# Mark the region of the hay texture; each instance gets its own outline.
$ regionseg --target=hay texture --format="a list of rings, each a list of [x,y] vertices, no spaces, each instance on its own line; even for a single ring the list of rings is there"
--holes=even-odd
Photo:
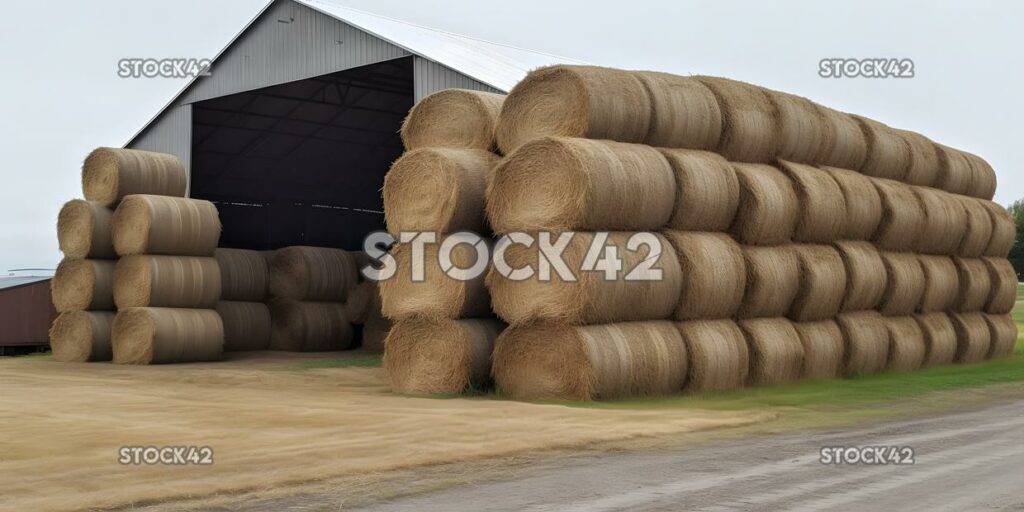
[[[121,256],[148,254],[198,256],[213,256],[219,241],[221,225],[216,207],[209,201],[193,199],[152,195],[133,195],[123,199],[114,213],[112,223],[112,234],[115,251]]]
[[[1007,257],[1014,244],[1016,236],[1016,230],[1015,221],[1007,209],[991,201],[982,201],[981,204],[985,207],[989,214],[992,225],[992,235],[984,254],[986,256],[1003,258]]]
[[[180,197],[185,197],[187,185],[187,172],[177,157],[173,155],[139,150],[101,147],[94,150],[85,159],[82,170],[82,184],[85,198],[90,201],[95,201],[107,206],[113,206],[126,196],[133,194],[145,194]]]
[[[392,322],[381,314],[378,299],[370,310],[362,330],[362,337],[360,341],[360,346],[363,351],[374,353],[383,353],[385,350],[385,345],[386,339],[392,327]]]
[[[378,314],[380,314],[380,303],[378,287],[378,282],[368,280],[358,284],[352,291],[345,301],[346,315],[353,324],[360,325],[364,325],[370,316],[373,309],[376,308]]]
[[[352,325],[346,315],[344,303],[334,302],[304,302],[286,299],[273,299],[268,304],[272,321],[269,349],[298,352],[312,352],[342,350],[351,348],[354,338]]]
[[[795,232],[799,211],[799,200],[790,179],[776,167],[762,164],[734,164],[740,187],[740,200],[732,231],[741,243],[752,245],[779,245],[791,241]]]
[[[221,279],[220,270],[216,259],[207,257],[163,256],[136,255],[123,257],[118,261],[114,271],[113,297],[118,309],[134,307],[155,307],[212,309],[220,298],[221,293]]]
[[[769,162],[774,159],[778,146],[776,127],[776,111],[767,91],[759,87],[746,83],[718,77],[699,76],[695,78],[712,91],[719,105],[722,116],[722,135],[718,145],[718,151],[730,161],[747,162]]]
[[[718,154],[702,151],[678,149],[662,149],[662,153],[672,168],[675,179],[675,206],[671,217],[668,222],[668,228],[686,231],[727,231],[732,224],[739,204],[739,183],[732,165]]]
[[[441,394],[457,394],[469,389],[478,390],[485,389],[491,385],[491,357],[495,340],[505,326],[500,321],[489,319],[459,320],[428,320],[413,319],[397,322],[389,334],[383,361],[384,370],[393,392],[422,395]]]
[[[117,257],[113,247],[111,235],[111,226],[113,211],[101,203],[75,199],[64,204],[59,213],[57,227],[59,249],[63,252],[66,258],[83,259],[87,258],[96,259],[111,259]]]
[[[926,287],[925,274],[917,255],[910,253],[897,253],[883,252],[882,257],[888,278],[886,288],[879,306],[879,312],[888,315],[907,315],[915,313],[922,302]]]
[[[266,258],[260,251],[237,249],[217,248],[214,256],[219,267],[221,278],[221,299],[229,301],[240,301],[261,302],[266,298],[269,287],[269,266]]]
[[[874,241],[880,249],[892,251],[911,251],[917,249],[919,239],[925,228],[927,220],[925,212],[912,187],[892,180],[876,179],[873,182],[877,189],[882,202],[882,216],[877,230],[874,236]]]
[[[895,180],[904,180],[909,170],[911,163],[911,147],[898,131],[880,122],[860,116],[852,116],[858,121],[864,134],[867,145],[867,157],[859,169],[864,175]]]
[[[75,362],[108,361],[112,359],[111,338],[111,326],[115,316],[115,312],[81,311],[69,311],[60,314],[54,321],[49,331],[49,340],[54,360],[62,362]]]
[[[139,308],[128,308],[118,312],[113,323],[111,336],[114,363],[125,364],[156,364],[212,361],[222,359],[224,340],[223,324],[217,312],[211,309]]]
[[[842,311],[855,311],[875,309],[882,299],[887,285],[887,276],[885,265],[879,252],[870,242],[858,241],[841,241],[834,244],[842,260],[845,269],[847,286],[842,305]]]
[[[885,370],[887,366],[890,342],[889,332],[884,319],[879,313],[872,311],[842,313],[836,317],[836,321],[843,335],[844,347],[844,353],[843,376],[848,377],[877,373]]]
[[[957,351],[957,335],[949,316],[944,313],[928,313],[914,316],[922,332],[925,346],[925,356],[920,367],[925,368],[933,366],[949,364],[953,362]]]
[[[895,130],[897,136],[903,139],[909,150],[910,159],[906,174],[903,179],[904,182],[913,185],[930,187],[935,185],[939,178],[939,156],[934,142],[919,133],[906,130]]]
[[[224,352],[265,350],[269,347],[272,324],[270,312],[268,306],[261,302],[218,301],[214,310],[220,315],[223,324],[224,334]]]
[[[467,280],[459,279],[456,272],[446,273],[440,256],[440,244],[427,244],[423,246],[423,258],[414,258],[414,246],[410,244],[398,244],[391,252],[396,262],[396,272],[394,276],[378,283],[381,300],[381,311],[387,317],[394,320],[416,317],[435,319],[477,318],[492,315],[489,296],[485,284],[486,273],[482,271],[475,277]],[[459,269],[469,269],[480,266],[478,247],[467,244],[457,244],[450,253],[450,264]],[[478,244],[486,259],[489,250],[487,242],[480,240]],[[418,273],[422,273],[422,280],[417,281]]]
[[[800,378],[804,363],[804,349],[793,323],[785,319],[762,319],[740,320],[739,325],[748,344],[750,369],[748,379],[749,385],[766,385],[779,384],[794,381]]]
[[[987,257],[982,259],[989,274],[990,286],[990,291],[983,310],[991,314],[1006,314],[1011,312],[1015,305],[1018,282],[1017,272],[1008,260],[1001,258],[991,258]]]
[[[835,320],[824,320],[812,322],[799,322],[793,324],[804,352],[803,365],[801,373],[802,378],[813,379],[842,377],[843,371],[844,345],[842,332]]]
[[[592,140],[548,137],[536,140],[524,145],[510,155],[496,168],[487,192],[487,212],[491,225],[496,232],[547,230],[654,230],[663,227],[669,220],[675,205],[675,183],[672,168],[662,154],[649,146]]]
[[[679,323],[677,327],[686,346],[686,351],[689,357],[689,375],[686,382],[686,391],[698,393],[742,388],[746,384],[749,371],[749,352],[744,335],[734,320],[721,319],[719,320],[696,320]]]
[[[924,274],[925,286],[921,302],[917,310],[924,313],[950,310],[954,305],[959,293],[959,279],[957,267],[951,258],[942,256],[930,256],[922,255],[918,257]],[[1014,293],[1016,292],[1014,284]]]
[[[672,245],[678,257],[683,281],[680,299],[674,315],[675,320],[713,319],[734,317],[741,306],[746,285],[747,268],[741,248],[729,235],[722,233],[705,233],[674,231],[665,231],[664,235]]]
[[[986,357],[989,359],[996,359],[1006,357],[1013,354],[1018,337],[1018,331],[1017,326],[1012,317],[1008,315],[999,314],[997,315],[987,314],[983,316],[989,328],[991,341],[989,351]]]
[[[833,150],[830,142],[831,128],[828,120],[822,114],[816,104],[806,98],[782,92],[766,90],[766,94],[774,107],[777,142],[777,154],[780,159],[804,163],[816,163],[821,161]]]
[[[957,336],[957,350],[954,359],[955,363],[973,363],[982,361],[988,356],[991,346],[991,333],[984,314],[975,312],[969,313],[954,313],[949,315]]]
[[[982,258],[958,258],[953,259],[958,274],[959,290],[953,306],[956,311],[967,312],[980,311],[984,309],[993,291],[990,269]]]
[[[845,169],[861,169],[867,157],[867,142],[864,133],[856,119],[848,114],[818,105],[818,113],[825,121],[828,131],[827,145],[820,158],[820,164]]]
[[[742,249],[746,266],[746,286],[738,316],[742,318],[786,316],[799,290],[800,262],[792,246],[769,247],[743,246]]]
[[[454,88],[439,91],[422,98],[411,110],[401,126],[400,135],[407,151],[430,147],[446,147],[490,151],[496,148],[494,133],[500,111],[505,98],[504,94]]]
[[[969,153],[963,152],[971,168],[971,185],[965,193],[967,195],[987,200],[991,200],[995,193],[997,185],[997,178],[994,170],[987,161],[976,155]]]
[[[51,296],[54,307],[59,312],[82,310],[115,310],[113,293],[115,261],[107,260],[93,260],[63,259],[58,266],[51,282]]]
[[[993,229],[992,218],[982,200],[961,196],[953,196],[959,201],[965,212],[965,221],[964,234],[956,254],[963,257],[978,257],[984,255],[992,239]]]
[[[481,233],[489,232],[484,211],[484,202],[488,177],[500,157],[490,152],[477,149],[423,148],[407,152],[394,163],[384,179],[383,194],[385,221],[389,232],[397,238],[401,232],[430,231],[441,234],[465,230]]]
[[[843,259],[836,249],[825,245],[795,245],[794,250],[799,263],[799,283],[797,292],[790,308],[788,317],[796,321],[805,321],[824,320],[838,314],[843,303],[847,288],[847,276]]]
[[[871,240],[877,231],[883,215],[882,200],[871,178],[850,170],[828,167],[821,168],[835,180],[843,194],[846,209],[845,229],[842,238],[853,240]]]
[[[911,316],[886,317],[884,321],[890,336],[890,346],[887,369],[893,371],[912,371],[921,368],[925,360],[927,348],[923,332],[918,322]]]
[[[632,396],[666,395],[681,392],[687,375],[688,361],[686,346],[674,324],[666,321],[650,321],[581,326],[539,325],[506,328],[496,341],[493,359],[493,374],[498,390],[515,399],[538,400],[550,399],[593,400]]]
[[[644,139],[645,144],[658,147],[684,148],[714,150],[719,143],[722,132],[722,116],[718,102],[712,91],[699,81],[693,78],[658,72],[633,72],[645,87],[651,103],[651,116],[649,130]]]
[[[794,235],[794,241],[810,243],[828,243],[843,237],[846,232],[846,201],[842,190],[836,181],[828,174],[813,166],[780,161],[781,168],[791,180],[798,199],[798,212]]]
[[[966,194],[971,190],[973,173],[970,162],[963,152],[937,143],[935,146],[939,164],[937,178],[934,185],[938,188],[954,194]]]
[[[269,290],[270,296],[301,301],[330,301],[343,302],[358,280],[358,271],[352,253],[339,249],[304,246],[292,246],[277,250],[269,265]]]
[[[967,228],[967,214],[960,200],[951,194],[943,191],[922,187],[912,187],[919,201],[925,217],[923,228],[919,234],[917,251],[928,254],[949,255],[956,254],[961,245]]]

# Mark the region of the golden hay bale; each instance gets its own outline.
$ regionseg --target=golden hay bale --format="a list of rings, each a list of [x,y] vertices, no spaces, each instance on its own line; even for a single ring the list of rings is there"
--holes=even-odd
[[[906,140],[900,136],[898,131],[878,121],[854,115],[861,127],[867,143],[867,157],[859,169],[864,175],[895,180],[904,180],[911,164],[911,150]]]
[[[871,178],[850,170],[828,167],[822,167],[836,182],[843,194],[846,210],[845,231],[841,238],[853,240],[871,240],[876,232],[883,216],[882,203],[881,198]]]
[[[982,200],[954,195],[964,209],[966,216],[966,221],[963,238],[957,251],[957,255],[965,257],[978,257],[984,255],[992,239],[993,227],[992,218]]]
[[[661,395],[680,393],[687,377],[688,358],[686,346],[674,324],[666,321],[649,321],[580,326],[550,325],[540,324],[508,328],[497,339],[493,356],[493,374],[499,391],[516,399],[538,400],[549,399],[590,400],[632,396]]]
[[[237,351],[252,351],[265,350],[269,347],[272,323],[269,307],[261,302],[220,301],[216,305],[215,309],[222,319],[224,334],[224,351],[228,352]]]
[[[687,379],[685,389],[691,392],[701,392],[725,390],[741,388],[746,384],[749,371],[749,353],[744,335],[735,321],[730,319],[718,320],[693,320],[676,324],[686,348],[689,359],[689,375]]]
[[[843,259],[834,247],[822,245],[797,245],[793,247],[799,263],[798,290],[787,315],[794,321],[807,321],[822,320],[833,317],[840,311],[847,289],[847,276]]]
[[[967,312],[980,311],[984,309],[992,291],[992,277],[984,260],[980,258],[963,258],[955,257],[953,260],[957,269],[959,284],[959,289],[953,306],[956,311]]]
[[[113,247],[111,235],[111,223],[113,211],[99,202],[93,202],[76,199],[64,204],[59,213],[57,227],[59,249],[63,252],[66,258],[82,259],[86,258],[99,259],[112,259],[117,257]]]
[[[115,310],[113,293],[115,260],[92,260],[64,259],[59,263],[51,283],[51,296],[54,307],[59,312],[78,310]]]
[[[993,202],[984,200],[980,202],[986,209],[990,216],[992,227],[992,232],[990,241],[984,253],[985,256],[1006,258],[1014,244],[1016,236],[1016,228],[1014,219],[1007,209]]]
[[[216,259],[207,257],[161,256],[136,255],[123,257],[118,261],[114,271],[113,288],[114,303],[121,309],[132,307],[155,307],[212,309],[220,298],[221,286],[220,270]]]
[[[968,313],[950,313],[950,318],[957,336],[957,350],[954,359],[955,363],[969,363],[980,362],[988,356],[991,346],[991,334],[984,314],[975,312]]]
[[[110,361],[112,357],[111,340],[111,325],[115,316],[115,312],[79,311],[69,311],[60,314],[54,321],[49,331],[49,339],[54,361],[66,362]]]
[[[909,166],[903,181],[908,184],[922,186],[934,186],[939,177],[939,156],[934,142],[919,133],[907,130],[900,130],[895,130],[897,136],[904,140],[910,152]]]
[[[423,148],[407,152],[392,165],[384,180],[383,191],[384,214],[388,231],[397,238],[401,232],[426,231],[445,233],[467,230],[482,233],[489,232],[484,210],[488,177],[499,160],[498,156],[490,152],[476,149]]]
[[[310,352],[342,350],[351,348],[353,342],[353,327],[345,314],[345,304],[336,302],[304,302],[287,299],[272,299],[268,304],[271,316],[271,332],[269,350],[298,351]]]
[[[946,192],[924,187],[912,187],[924,213],[925,220],[923,228],[918,237],[918,251],[928,254],[951,255],[956,253],[961,244],[967,228],[967,214],[960,200],[953,195]]]
[[[429,147],[446,147],[472,149],[489,151],[495,148],[494,132],[500,110],[506,95],[480,91],[453,88],[439,91],[422,98],[410,111],[402,124],[400,133],[404,145],[407,151]]]
[[[959,278],[957,268],[951,257],[919,255],[918,259],[924,273],[925,287],[918,310],[923,313],[945,311],[953,307],[959,292]]]
[[[938,158],[938,172],[934,187],[956,194],[967,194],[971,189],[973,172],[971,165],[964,152],[939,144],[934,144]]]
[[[458,273],[444,273],[440,255],[440,244],[424,244],[422,259],[413,258],[413,244],[399,244],[390,251],[396,262],[396,273],[391,278],[378,282],[382,312],[385,316],[394,320],[416,316],[424,318],[441,319],[473,318],[492,315],[489,296],[485,284],[485,272],[479,272],[478,276],[467,280],[457,279]],[[477,247],[459,243],[451,250],[451,262],[457,269],[470,269],[478,264]],[[487,250],[487,242],[479,241],[483,249]],[[419,272],[423,280],[417,281]]]
[[[649,233],[641,234],[640,240],[648,239],[652,244],[640,244],[635,251],[627,249],[627,243],[634,233],[614,232],[609,234],[605,243],[595,243],[595,233],[574,233],[561,256],[570,275],[565,278],[551,265],[550,279],[545,280],[537,242],[529,248],[517,243],[509,246],[503,257],[511,269],[531,268],[535,270],[529,277],[521,280],[512,279],[494,266],[488,272],[486,283],[491,295],[493,310],[510,325],[537,321],[554,321],[572,324],[586,324],[665,319],[672,317],[680,298],[682,277],[678,259],[670,243],[661,235]],[[603,271],[582,270],[588,250],[607,256],[614,249],[622,263],[621,268],[610,275]],[[661,272],[661,277],[657,278],[654,272]]]
[[[957,346],[957,336],[949,316],[944,313],[928,313],[914,316],[922,332],[926,349],[925,356],[922,362],[922,368],[952,363],[956,354]]]
[[[883,317],[875,311],[844,312],[836,317],[836,321],[843,335],[844,345],[844,355],[843,372],[844,378],[881,372],[886,369],[890,347],[890,336]]]
[[[819,161],[823,165],[847,169],[860,169],[867,157],[867,140],[857,121],[850,115],[817,104],[818,113],[825,121],[828,131],[827,145],[820,157]]]
[[[305,301],[330,301],[343,302],[358,280],[358,272],[354,258],[350,252],[333,248],[302,246],[292,246],[276,250],[269,266],[269,294],[274,297]]]
[[[835,320],[824,320],[812,322],[801,322],[793,324],[804,350],[804,356],[801,377],[812,379],[841,377],[843,373],[844,347],[843,334]]]
[[[987,161],[976,155],[967,152],[963,152],[970,166],[971,172],[971,184],[964,194],[971,196],[987,200],[991,200],[995,193],[997,185],[997,178],[994,170]]]
[[[666,158],[675,175],[675,208],[668,224],[669,228],[687,231],[727,231],[733,222],[739,202],[739,184],[734,167],[719,154],[703,151],[680,149],[661,149],[662,153]]]
[[[496,167],[487,192],[487,215],[494,230],[499,233],[530,230],[658,230],[667,223],[674,209],[675,185],[672,168],[662,154],[650,146],[593,140],[547,137],[527,143],[511,154]]]
[[[384,370],[393,392],[413,394],[457,394],[469,389],[479,390],[489,386],[491,379],[491,357],[495,340],[505,326],[501,321],[490,319],[456,320],[433,320],[412,319],[397,322],[389,334],[383,359]]]
[[[224,340],[223,324],[217,312],[211,309],[142,308],[127,308],[119,311],[113,322],[111,338],[114,364],[155,364],[212,361],[222,359]]]
[[[981,258],[989,274],[990,289],[984,309],[987,313],[996,314],[1006,314],[1011,312],[1015,305],[1018,285],[1018,279],[1016,271],[1008,259],[986,257]]]
[[[85,198],[90,201],[96,201],[107,206],[114,205],[128,194],[147,194],[167,196],[184,197],[186,192],[188,179],[187,172],[177,157],[169,154],[130,149],[111,148],[101,147],[94,150],[85,159],[82,170],[82,184]]]
[[[908,315],[916,312],[922,301],[926,287],[925,274],[918,256],[912,253],[904,253],[882,252],[882,257],[887,276],[887,285],[879,305],[879,312],[888,315]]]
[[[887,370],[898,371],[911,371],[921,368],[925,359],[927,348],[924,334],[918,322],[911,316],[897,316],[895,317],[886,317],[884,321],[890,336],[890,348],[887,366]]]
[[[817,105],[807,98],[777,91],[765,90],[766,95],[774,107],[776,136],[777,140],[777,154],[780,159],[803,163],[815,163],[821,161],[832,151],[833,147],[830,143],[831,127],[828,120],[820,112]]]
[[[713,92],[722,114],[722,134],[718,146],[718,152],[731,161],[748,162],[769,162],[774,159],[778,145],[775,120],[775,109],[766,90],[757,86],[738,81],[717,77],[700,76],[694,77]]]
[[[858,241],[841,241],[834,244],[843,262],[847,279],[847,287],[842,306],[842,311],[854,311],[875,309],[883,297],[887,283],[887,276],[884,263],[880,253],[870,242]]]
[[[1005,357],[1013,354],[1018,338],[1018,329],[1016,324],[1011,316],[1002,314],[995,315],[987,313],[984,317],[989,328],[991,341],[989,350],[986,356],[987,359],[995,359]]]
[[[132,195],[122,200],[112,218],[112,234],[114,247],[119,256],[147,254],[202,256],[213,256],[221,234],[221,225],[216,207],[209,201],[176,197],[149,195]]]
[[[769,247],[743,246],[742,249],[746,266],[746,286],[741,306],[737,315],[742,318],[783,316],[789,311],[799,289],[800,262],[792,246]]]
[[[645,144],[661,147],[684,148],[714,150],[717,146],[722,134],[722,116],[718,102],[711,90],[694,78],[658,72],[639,71],[633,73],[643,84],[650,98],[651,106],[650,128],[644,140]]]
[[[378,282],[368,280],[358,284],[352,291],[345,301],[346,315],[353,324],[358,325],[364,325],[369,317],[373,308],[380,309],[380,300],[378,296]]]
[[[616,69],[586,66],[557,65],[533,70],[511,90],[503,105],[499,116],[495,136],[502,151],[506,156],[528,141],[551,135],[613,140],[638,143],[643,142],[651,127],[652,107],[650,97],[642,81],[634,73]]]
[[[217,248],[214,255],[220,270],[221,280],[221,300],[238,301],[261,302],[266,298],[269,285],[269,267],[267,259],[260,251],[240,249]]]
[[[747,381],[751,385],[770,385],[794,381],[800,378],[804,363],[804,349],[793,323],[786,319],[774,318],[739,320],[739,325],[748,344],[750,368]]]
[[[673,318],[679,320],[729,318],[735,316],[742,303],[746,284],[746,265],[741,247],[729,235],[722,233],[705,233],[674,231],[665,231],[664,235],[672,245],[678,258],[682,276],[682,293]]]
[[[828,174],[813,166],[780,161],[781,168],[791,180],[798,199],[798,213],[794,236],[794,241],[813,243],[827,243],[843,237],[846,232],[846,204],[843,192],[837,182]]]
[[[873,182],[878,190],[882,205],[882,216],[873,240],[880,249],[894,251],[909,251],[917,248],[919,238],[926,225],[925,212],[917,198],[912,187],[895,181],[883,179],[874,179]]]
[[[779,245],[791,241],[795,231],[799,209],[799,201],[791,180],[775,166],[759,164],[733,164],[739,181],[740,199],[732,230],[741,243],[752,245]]]

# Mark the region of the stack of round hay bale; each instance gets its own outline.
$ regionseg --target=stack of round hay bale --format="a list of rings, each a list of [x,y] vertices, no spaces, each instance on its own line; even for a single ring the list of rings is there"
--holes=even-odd
[[[269,346],[271,333],[271,314],[266,302],[269,286],[268,258],[260,251],[243,249],[217,248],[214,255],[219,267],[221,280],[221,294],[215,308],[222,320],[224,331],[224,348],[225,352],[266,350]]]
[[[460,276],[459,270],[486,267],[491,235],[484,210],[486,185],[499,157],[495,152],[494,126],[505,95],[451,88],[425,97],[413,108],[403,124],[401,132],[406,152],[394,163],[384,180],[383,195],[387,230],[399,243],[392,247],[387,257],[395,263],[395,275],[378,283],[381,313],[394,323],[384,344],[384,367],[393,391],[414,394],[452,394],[489,387],[491,380],[491,355],[494,341],[504,327],[491,310],[482,272]]]

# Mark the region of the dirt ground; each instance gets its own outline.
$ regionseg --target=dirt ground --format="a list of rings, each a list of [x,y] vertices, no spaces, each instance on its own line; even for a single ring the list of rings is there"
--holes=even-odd
[[[274,489],[282,486],[350,475],[374,475],[421,466],[677,434],[748,425],[773,419],[772,413],[682,410],[607,410],[467,398],[435,399],[390,395],[381,368],[344,367],[318,368],[322,354],[287,354],[266,352],[238,354],[218,363],[131,367],[101,363],[63,364],[42,357],[0,358],[0,510],[74,510],[147,504],[168,500]],[[213,451],[213,465],[121,465],[117,459],[122,446],[178,446],[182,445],[210,446]]]

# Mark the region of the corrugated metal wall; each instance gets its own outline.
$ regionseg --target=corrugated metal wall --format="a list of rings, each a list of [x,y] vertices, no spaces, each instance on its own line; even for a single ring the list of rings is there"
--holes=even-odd
[[[22,286],[0,290],[0,346],[43,345],[48,344],[48,329],[57,314],[52,304],[50,292],[50,280]]]
[[[414,60],[414,79],[415,101],[437,91],[449,88],[457,88],[495,92],[503,92],[438,63],[416,56]]]
[[[171,106],[128,146],[132,148],[173,154],[179,158],[187,170],[190,170],[191,156],[191,119],[191,105],[187,104],[179,106]]]

